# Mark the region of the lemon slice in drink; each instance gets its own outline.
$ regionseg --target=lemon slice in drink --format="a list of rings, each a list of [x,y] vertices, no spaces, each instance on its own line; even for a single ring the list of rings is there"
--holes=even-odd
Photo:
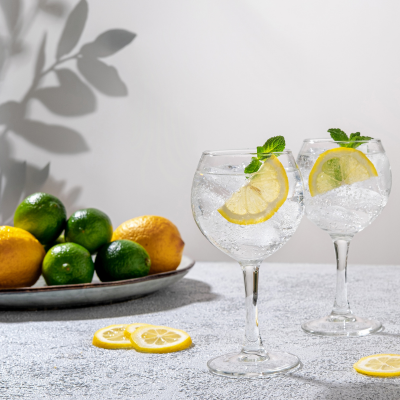
[[[189,335],[184,331],[163,326],[145,326],[135,330],[131,335],[130,339],[133,347],[138,351],[152,353],[165,353],[174,352],[186,349],[191,345],[192,341]]]
[[[377,354],[362,358],[357,362],[353,366],[356,371],[360,373],[373,376],[388,377],[396,376],[400,375],[400,354]]]
[[[263,164],[257,173],[250,178],[249,182],[232,195],[218,211],[224,218],[233,223],[243,225],[257,224],[265,221],[272,217],[285,201],[287,197],[289,188],[289,184],[286,172],[283,166],[276,156],[271,155]]]
[[[339,187],[343,185],[350,185],[354,183],[366,180],[370,178],[379,176],[373,164],[361,151],[350,148],[336,148],[328,150],[321,154],[316,161],[309,175],[309,187],[311,196],[322,194]]]
[[[130,338],[131,334],[136,330],[141,327],[148,326],[152,326],[152,325],[144,323],[134,323],[126,326],[124,333],[124,335],[126,338]]]
[[[92,344],[97,347],[109,349],[132,348],[132,345],[128,337],[125,336],[125,330],[128,324],[121,324],[117,325],[111,325],[101,329],[97,331],[94,335]]]

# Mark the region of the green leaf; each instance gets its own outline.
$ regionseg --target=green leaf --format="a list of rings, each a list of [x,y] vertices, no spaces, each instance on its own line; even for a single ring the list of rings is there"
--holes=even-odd
[[[266,141],[263,147],[263,153],[280,152],[284,150],[285,148],[285,140],[283,136],[276,136],[271,138]],[[258,153],[258,149],[257,147],[257,151]]]
[[[268,153],[267,155],[264,149],[264,146],[258,146],[257,149],[257,158],[260,160],[264,160],[268,158],[269,157]]]
[[[360,137],[360,132],[358,132],[350,134],[350,141],[356,140],[360,140],[357,138]]]
[[[252,160],[250,163],[244,170],[245,173],[253,173],[258,171],[262,164],[262,162],[257,159],[259,158],[253,157],[252,156]]]
[[[338,143],[340,147],[351,148],[355,148],[361,145],[363,143],[357,143],[357,141],[367,141],[373,139],[373,138],[366,136],[361,136],[360,132],[351,133],[349,138],[346,133],[341,130],[337,128],[332,128],[334,129],[327,129],[330,134],[333,140],[337,142],[341,142],[342,143]],[[343,143],[346,142],[348,143]]]
[[[244,173],[253,173],[258,171],[262,164],[261,160],[262,161],[270,157],[272,152],[281,153],[285,148],[285,140],[283,136],[277,136],[271,138],[267,140],[263,146],[257,146],[257,157],[252,157],[252,160],[249,165],[245,168]]]
[[[366,141],[373,140],[373,138],[371,137],[365,136],[361,136],[356,140],[362,141]]]
[[[364,143],[354,142],[357,141],[368,141],[373,139],[372,137],[364,136],[356,136],[353,140],[353,141],[349,143],[348,147],[352,148],[356,148],[362,144]]]
[[[331,137],[334,141],[339,142],[344,141],[342,142],[349,141],[349,139],[346,133],[340,129],[336,128],[327,129],[331,136]],[[342,147],[347,147],[346,144],[337,143]]]

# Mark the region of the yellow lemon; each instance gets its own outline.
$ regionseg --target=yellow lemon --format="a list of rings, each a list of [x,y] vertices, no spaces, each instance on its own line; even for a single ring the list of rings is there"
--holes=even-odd
[[[93,339],[92,344],[97,347],[109,349],[132,348],[132,344],[127,336],[125,336],[125,330],[128,324],[120,324],[118,325],[111,325],[104,328],[98,330],[94,335]]]
[[[30,233],[22,229],[8,226],[0,226],[0,288],[11,288],[33,286],[41,275],[42,262],[45,255],[45,251],[43,247],[35,237]]]
[[[130,338],[131,334],[136,330],[141,327],[146,326],[151,326],[150,324],[142,323],[135,323],[127,325],[124,332],[124,336],[128,338]]]
[[[316,161],[309,175],[309,188],[311,196],[322,194],[339,187],[343,185],[350,185],[354,183],[366,180],[372,177],[379,176],[372,162],[360,151],[356,149],[340,147],[323,152]]]
[[[152,353],[166,353],[180,351],[186,349],[191,345],[192,341],[189,335],[184,331],[163,326],[143,326],[143,327],[136,329],[131,335],[130,339],[133,347],[138,351]]]
[[[358,372],[364,374],[373,376],[386,377],[400,376],[400,354],[377,354],[362,358],[353,365],[354,369]]]
[[[283,166],[276,156],[271,155],[263,164],[258,172],[250,178],[248,183],[235,192],[218,211],[224,218],[233,223],[243,225],[257,224],[265,221],[272,217],[283,204],[288,196],[289,184],[286,172]]]
[[[177,228],[172,222],[165,218],[158,216],[152,216],[148,215],[131,219],[120,225],[113,233],[112,241],[124,239],[130,240],[136,242],[145,248],[150,257],[151,265],[149,274],[153,274],[175,270],[181,262],[184,245],[184,243]]]

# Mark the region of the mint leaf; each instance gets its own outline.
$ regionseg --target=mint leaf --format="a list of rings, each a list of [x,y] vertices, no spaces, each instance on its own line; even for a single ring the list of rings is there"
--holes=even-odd
[[[332,139],[337,142],[344,141],[349,141],[349,139],[346,133],[340,129],[336,128],[335,128],[328,129],[328,133],[329,132]],[[345,147],[347,146],[345,145],[346,146],[341,146],[343,145],[339,143],[340,146]]]
[[[262,163],[258,158],[254,157],[252,157],[252,161],[250,163],[244,170],[245,173],[253,173],[258,171],[262,164]]]
[[[268,158],[269,156],[265,151],[264,146],[258,146],[257,149],[257,158],[260,160],[264,160]]]
[[[253,173],[258,171],[262,164],[261,160],[262,161],[270,157],[272,152],[281,153],[285,148],[285,140],[283,136],[276,136],[267,140],[263,146],[257,146],[257,157],[252,157],[252,160],[248,166],[244,170],[245,173]]]
[[[360,137],[360,132],[358,132],[350,134],[350,141],[356,140],[360,140],[357,138]]]
[[[361,136],[356,140],[362,141],[366,141],[373,140],[373,138],[371,137],[365,136]]]
[[[349,138],[346,133],[341,130],[337,128],[333,128],[328,130],[333,140],[337,142],[348,142],[346,143],[338,143],[340,147],[351,148],[356,148],[362,144],[363,143],[355,143],[358,141],[367,141],[373,139],[373,138],[366,136],[361,136],[360,132],[351,133]]]
[[[266,141],[263,147],[263,153],[279,152],[283,151],[285,148],[285,140],[283,136],[276,136],[271,138]]]
[[[347,147],[354,148],[356,148],[362,144],[363,143],[357,143],[354,141],[366,141],[374,139],[372,137],[364,136],[357,136],[353,138],[353,142],[350,142]]]

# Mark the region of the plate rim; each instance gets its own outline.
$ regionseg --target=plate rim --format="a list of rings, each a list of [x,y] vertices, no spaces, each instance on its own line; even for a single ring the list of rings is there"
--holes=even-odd
[[[188,261],[189,264],[183,268],[142,277],[110,282],[99,282],[79,284],[60,285],[44,286],[0,289],[0,295],[21,293],[38,292],[45,292],[65,290],[78,290],[94,288],[100,288],[120,286],[128,285],[134,283],[160,279],[166,277],[186,273],[195,265],[196,261],[186,256],[184,256]]]

